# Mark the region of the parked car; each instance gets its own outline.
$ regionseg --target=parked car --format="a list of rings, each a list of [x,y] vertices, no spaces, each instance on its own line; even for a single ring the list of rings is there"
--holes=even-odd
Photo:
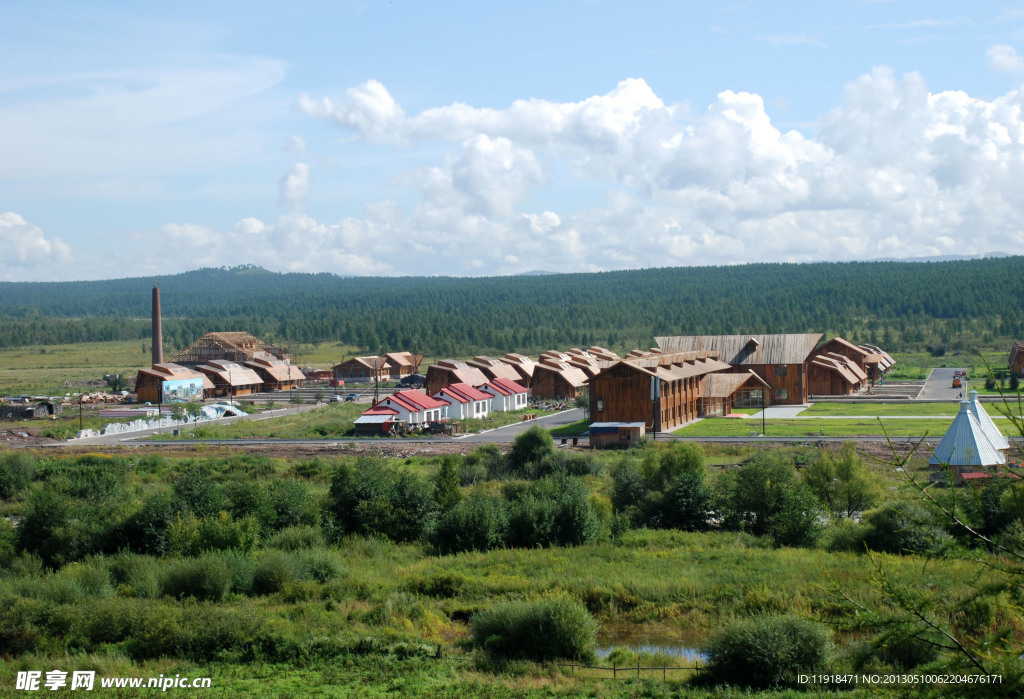
[[[359,397],[359,393],[351,393],[347,395],[346,395],[344,400],[347,402],[352,402],[356,401]]]
[[[421,374],[412,374],[401,378],[399,382],[402,387],[420,387],[424,385],[425,381],[425,376]]]

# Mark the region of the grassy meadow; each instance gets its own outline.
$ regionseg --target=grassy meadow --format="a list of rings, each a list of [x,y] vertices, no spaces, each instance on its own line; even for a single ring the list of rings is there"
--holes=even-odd
[[[407,514],[425,498],[473,507],[502,498],[542,497],[543,473],[508,471],[517,445],[503,458],[491,444],[463,457],[288,459],[218,448],[159,449],[125,448],[81,454],[0,450],[0,695],[20,670],[91,669],[103,676],[210,675],[216,695],[237,696],[665,696],[684,691],[697,696],[734,696],[735,691],[703,685],[680,648],[700,654],[724,629],[748,619],[789,618],[809,620],[825,631],[829,651],[819,671],[889,671],[910,662],[925,669],[951,660],[889,644],[875,619],[907,619],[895,590],[913,590],[939,625],[1000,645],[1024,642],[1023,593],[1018,584],[1005,585],[999,557],[966,549],[947,533],[938,535],[943,548],[904,536],[905,523],[889,524],[888,516],[913,499],[897,472],[871,460],[858,467],[870,486],[872,509],[859,521],[822,514],[812,519],[817,532],[799,544],[779,545],[780,532],[722,521],[694,532],[657,522],[668,465],[693,457],[708,467],[708,491],[727,498],[750,463],[802,465],[799,481],[811,483],[813,467],[826,453],[811,447],[657,445],[622,453],[551,453],[550,467],[575,471],[592,519],[586,541],[575,545],[500,545],[441,553],[436,532],[448,515],[424,513],[421,534],[403,535]],[[505,603],[547,601],[577,605],[596,624],[586,664],[664,668],[613,680],[607,671],[571,668],[562,661],[499,660],[473,637],[473,619]],[[898,538],[907,549],[865,554],[863,543],[880,533]],[[647,485],[626,504],[623,488],[634,489],[629,468]],[[922,457],[903,464],[912,473],[922,475]],[[832,450],[828,459],[849,459],[854,452]],[[664,505],[674,502],[674,484],[664,491]],[[520,512],[544,512],[537,501]],[[985,556],[990,566],[970,561]]]

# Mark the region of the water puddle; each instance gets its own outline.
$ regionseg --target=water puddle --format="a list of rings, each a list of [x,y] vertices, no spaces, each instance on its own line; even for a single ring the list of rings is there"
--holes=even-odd
[[[617,648],[625,648],[635,653],[648,654],[658,654],[681,660],[687,663],[698,662],[702,664],[706,663],[707,659],[706,655],[698,648],[682,645],[667,645],[648,643],[630,643],[624,644],[600,646],[596,648],[596,655],[600,658],[606,658]]]

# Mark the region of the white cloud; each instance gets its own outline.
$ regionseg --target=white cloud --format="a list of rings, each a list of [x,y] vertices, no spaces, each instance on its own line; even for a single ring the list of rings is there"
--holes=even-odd
[[[288,173],[279,179],[279,203],[294,212],[303,210],[309,195],[309,166],[304,163],[296,163]]]
[[[16,281],[39,278],[43,273],[52,273],[63,265],[69,264],[72,260],[70,249],[58,238],[47,239],[42,230],[14,212],[0,213],[0,280]]]
[[[994,45],[987,50],[988,66],[991,70],[1013,74],[1019,74],[1024,73],[1024,61],[1013,47],[1008,45]]]
[[[815,138],[777,128],[759,94],[723,91],[703,112],[664,103],[643,80],[625,80],[610,92],[576,102],[518,101],[503,110],[455,104],[408,115],[378,82],[351,89],[340,103],[307,100],[308,112],[369,143],[388,142],[410,150],[432,140],[455,145],[434,164],[409,171],[391,183],[420,194],[412,205],[388,200],[366,203],[363,214],[330,225],[302,213],[309,186],[309,168],[300,162],[280,181],[281,199],[290,212],[271,222],[244,218],[226,233],[184,225],[164,229],[173,246],[192,244],[219,264],[253,262],[275,269],[336,272],[342,274],[501,274],[529,270],[576,271],[656,265],[730,264],[739,262],[836,260],[1021,250],[1024,230],[1024,94],[1017,89],[990,101],[954,91],[932,93],[918,73],[896,76],[890,68],[879,67],[846,85],[841,104],[818,121]],[[591,201],[564,210],[556,204],[561,187],[593,192]]]

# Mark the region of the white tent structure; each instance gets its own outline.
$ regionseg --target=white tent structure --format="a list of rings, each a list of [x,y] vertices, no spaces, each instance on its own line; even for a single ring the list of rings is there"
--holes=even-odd
[[[971,409],[971,402],[963,399],[960,403],[960,410],[950,427],[934,451],[934,455],[928,462],[932,465],[947,465],[951,467],[959,467],[966,466],[975,467],[994,466],[1006,463],[1005,457],[992,442]]]
[[[1010,448],[1010,444],[980,403],[978,399],[978,391],[972,390],[968,393],[968,397],[971,412],[995,448],[1001,450],[1005,450]]]

